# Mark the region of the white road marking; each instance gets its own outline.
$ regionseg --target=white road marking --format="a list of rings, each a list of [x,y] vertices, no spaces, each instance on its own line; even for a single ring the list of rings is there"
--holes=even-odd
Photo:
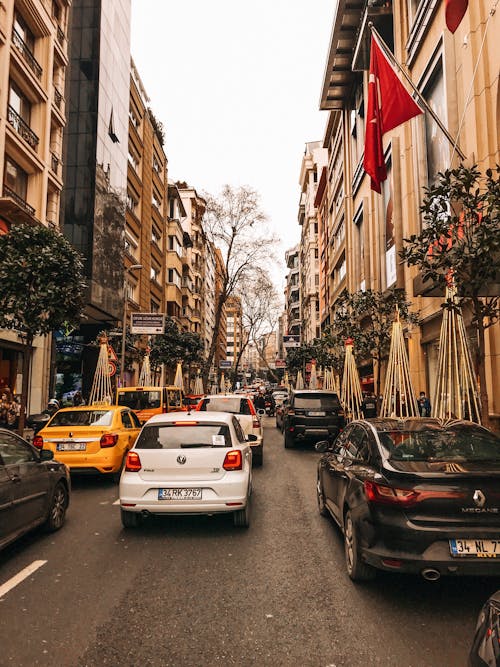
[[[112,504],[115,505],[119,505],[120,503],[120,499],[118,499]]]
[[[2,585],[0,587],[0,599],[5,595],[12,589],[32,574],[38,569],[47,563],[47,560],[37,560],[32,563]]]

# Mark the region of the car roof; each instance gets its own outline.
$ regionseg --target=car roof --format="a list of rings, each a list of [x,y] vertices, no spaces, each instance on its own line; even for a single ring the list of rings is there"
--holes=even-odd
[[[192,422],[201,422],[205,423],[214,422],[224,422],[229,424],[233,424],[233,415],[226,412],[203,412],[192,410],[187,412],[173,412],[155,415],[150,418],[147,422],[146,425],[157,424],[162,424],[185,421]]]
[[[245,391],[245,394],[227,393],[214,394],[206,395],[202,398],[210,399],[215,398],[235,398],[239,399],[244,398],[249,398]]]
[[[86,411],[93,410],[100,411],[104,410],[108,411],[127,410],[131,410],[125,406],[112,405],[104,404],[100,405],[96,404],[91,405],[87,405],[71,406],[61,408],[56,412],[82,411]]]
[[[293,389],[292,392],[294,394],[311,394],[332,395],[337,396],[336,392],[332,390],[314,389]]]
[[[474,427],[487,430],[484,426],[466,420],[454,419],[445,419],[425,417],[379,417],[366,420],[354,420],[352,424],[358,423],[368,425],[378,432],[395,431],[414,431],[446,429],[453,426]]]

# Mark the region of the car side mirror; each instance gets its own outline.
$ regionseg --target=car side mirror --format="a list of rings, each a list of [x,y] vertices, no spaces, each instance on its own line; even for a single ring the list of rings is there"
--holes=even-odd
[[[41,450],[40,451],[40,460],[41,462],[45,461],[49,461],[54,459],[54,452],[48,449],[43,449]]]
[[[316,443],[315,448],[316,452],[323,453],[327,451],[332,451],[333,447],[329,441],[325,440],[324,441],[320,441]]]
[[[258,436],[253,434],[248,434],[246,437],[246,441],[249,442],[254,442],[258,440]]]

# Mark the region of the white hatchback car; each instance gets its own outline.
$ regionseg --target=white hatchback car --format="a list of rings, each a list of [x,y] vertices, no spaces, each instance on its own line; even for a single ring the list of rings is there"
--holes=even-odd
[[[126,528],[137,527],[145,516],[155,514],[168,514],[172,515],[232,513],[235,526],[249,527],[250,517],[250,499],[252,488],[252,455],[250,444],[256,436],[245,436],[236,415],[217,412],[178,412],[153,416],[143,427],[132,449],[128,452],[126,462],[120,479],[119,492],[122,524]]]

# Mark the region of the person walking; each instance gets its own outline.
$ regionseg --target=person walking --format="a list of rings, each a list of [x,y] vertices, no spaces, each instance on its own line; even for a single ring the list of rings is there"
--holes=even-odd
[[[377,416],[377,403],[375,395],[372,393],[365,393],[361,407],[363,414],[365,419],[373,418]]]

